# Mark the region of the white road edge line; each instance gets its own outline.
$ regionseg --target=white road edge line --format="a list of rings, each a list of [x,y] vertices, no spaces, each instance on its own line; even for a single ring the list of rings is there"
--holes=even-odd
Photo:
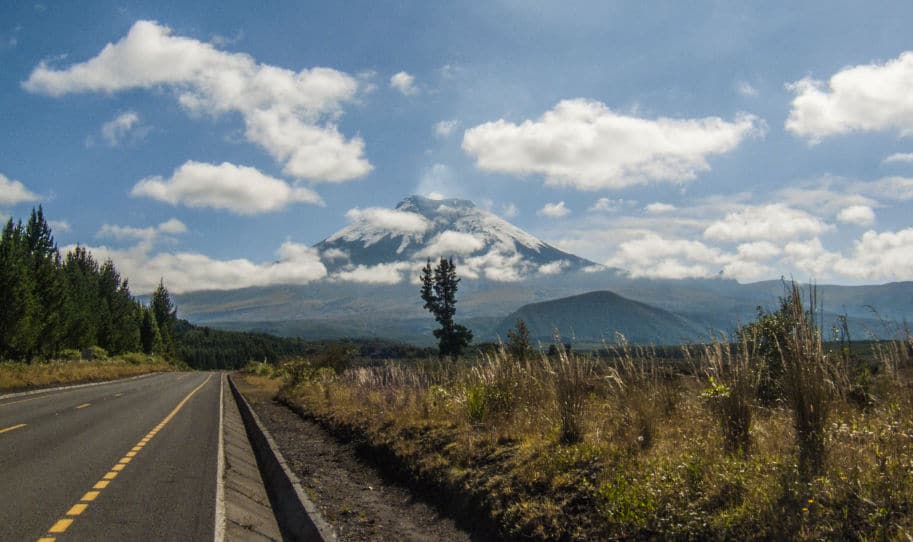
[[[214,538],[214,542],[223,542],[225,538],[226,516],[224,494],[224,479],[225,471],[224,448],[224,383],[226,378],[224,373],[220,373],[220,388],[219,419],[218,442],[217,467],[215,515]]]
[[[14,398],[59,391],[90,387],[124,382],[158,375],[167,374],[163,372],[154,372],[130,377],[105,381],[50,388],[43,388],[41,389],[0,395],[0,401]]]

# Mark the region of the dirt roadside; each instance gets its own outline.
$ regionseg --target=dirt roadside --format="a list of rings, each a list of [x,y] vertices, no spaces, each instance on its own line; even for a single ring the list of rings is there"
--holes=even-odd
[[[378,470],[360,459],[353,444],[338,441],[313,422],[302,418],[286,407],[273,401],[277,386],[266,379],[234,375],[235,382],[275,440],[292,469],[300,479],[304,490],[336,530],[341,541],[378,540],[443,541],[464,541],[485,539],[484,535],[472,534],[460,529],[452,519],[440,515],[433,507],[422,501],[406,488],[384,478]]]

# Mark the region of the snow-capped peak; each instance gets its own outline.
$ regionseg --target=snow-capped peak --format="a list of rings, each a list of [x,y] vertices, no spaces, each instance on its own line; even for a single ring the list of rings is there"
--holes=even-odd
[[[461,262],[464,276],[471,278],[482,276],[495,280],[518,280],[531,273],[580,268],[593,263],[576,256],[560,251],[485,209],[478,208],[472,201],[459,199],[435,199],[413,195],[404,199],[393,209],[372,207],[351,209],[347,214],[350,224],[317,245],[328,268],[341,270],[385,264],[423,261],[427,258],[452,257]]]

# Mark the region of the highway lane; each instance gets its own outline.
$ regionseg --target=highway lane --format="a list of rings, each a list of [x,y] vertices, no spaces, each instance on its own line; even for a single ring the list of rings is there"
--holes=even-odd
[[[144,378],[2,400],[0,404],[0,452],[0,540],[116,540],[128,539],[185,540],[212,540],[214,531],[221,376],[217,373],[170,373]]]

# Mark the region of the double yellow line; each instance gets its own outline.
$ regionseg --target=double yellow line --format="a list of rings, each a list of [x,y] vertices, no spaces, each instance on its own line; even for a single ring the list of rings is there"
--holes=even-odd
[[[177,404],[175,408],[160,422],[152,429],[111,468],[99,481],[95,483],[91,490],[85,493],[78,503],[69,508],[64,517],[55,522],[48,531],[48,536],[39,538],[37,542],[52,542],[56,540],[55,536],[66,532],[75,520],[74,518],[80,516],[99,495],[119,474],[163,427],[173,419],[195,393],[208,383],[213,375],[209,375],[204,382],[195,388]]]

